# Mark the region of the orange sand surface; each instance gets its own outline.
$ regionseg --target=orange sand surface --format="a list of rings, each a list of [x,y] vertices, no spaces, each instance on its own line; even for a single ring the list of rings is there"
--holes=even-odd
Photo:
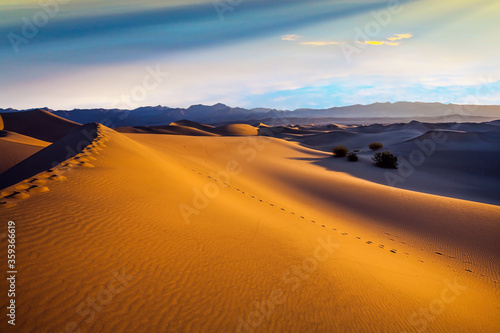
[[[253,136],[200,136],[118,133],[102,125],[88,124],[75,130],[29,158],[46,167],[10,171],[24,179],[3,189],[0,196],[1,252],[3,259],[7,254],[6,222],[12,219],[16,224],[17,299],[16,332],[425,332],[500,332],[499,273],[500,206],[456,199],[389,187],[325,168],[311,161],[328,157],[327,153],[281,139]],[[234,135],[253,135],[253,128],[243,125],[225,128]],[[7,332],[7,316],[0,316],[0,331]],[[74,154],[66,156],[60,154],[67,147],[73,147]],[[2,296],[0,306],[6,312],[7,298]],[[2,279],[0,290],[8,290],[7,280]]]

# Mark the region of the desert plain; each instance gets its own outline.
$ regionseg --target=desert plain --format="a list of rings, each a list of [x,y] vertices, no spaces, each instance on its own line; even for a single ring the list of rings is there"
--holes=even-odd
[[[16,222],[16,332],[489,332],[500,332],[500,122],[466,123],[432,123],[417,122],[367,125],[273,126],[262,124],[230,124],[217,127],[183,120],[164,126],[110,128],[98,123],[78,124],[41,110],[0,114],[0,220],[2,224],[0,247],[3,259],[7,257],[7,222]],[[383,142],[384,148],[399,156],[399,170],[374,167],[369,142]],[[338,143],[358,152],[359,162],[332,157],[331,148]],[[8,332],[8,297],[1,296],[0,332]],[[0,284],[2,296],[9,288],[9,281],[3,278]]]

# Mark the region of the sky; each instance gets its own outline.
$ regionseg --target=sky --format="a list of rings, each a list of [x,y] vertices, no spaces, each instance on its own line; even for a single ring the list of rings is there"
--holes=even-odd
[[[291,110],[299,108],[320,108],[380,102],[414,101],[465,104],[500,104],[500,22],[500,0],[328,0],[155,0],[0,0],[0,108],[26,109],[40,107],[55,109],[94,108],[115,108],[132,109],[143,106],[187,107],[191,105],[223,103],[235,107],[253,108],[262,107]]]

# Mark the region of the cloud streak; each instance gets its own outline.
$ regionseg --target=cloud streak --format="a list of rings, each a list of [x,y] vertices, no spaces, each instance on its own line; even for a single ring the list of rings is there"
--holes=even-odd
[[[233,12],[227,13],[224,22],[220,21],[212,3],[204,3],[192,5],[161,8],[125,13],[67,18],[54,17],[47,25],[39,29],[37,36],[31,39],[16,60],[31,61],[35,58],[39,61],[50,61],[88,63],[104,63],[122,61],[129,61],[157,56],[169,51],[173,52],[214,46],[250,40],[271,34],[314,25],[334,19],[367,12],[388,6],[386,1],[350,4],[343,1],[310,0],[306,3],[298,0],[277,0],[257,1],[243,1]],[[8,58],[14,56],[7,37],[0,40],[0,56]],[[0,35],[6,36],[10,32],[21,32],[21,24],[0,27]],[[279,11],[285,15],[269,17],[270,12]]]
[[[374,40],[375,41],[364,41],[362,42],[358,41],[357,43],[364,45],[373,45],[378,46],[382,45],[397,46],[401,44],[397,42],[382,41],[378,41]]]
[[[401,40],[406,39],[412,38],[414,36],[410,33],[407,33],[403,34],[395,34],[391,37],[387,37],[386,40],[370,40],[359,42],[361,41],[357,41],[357,43],[364,45],[370,45],[379,46],[384,45],[393,46],[397,46],[401,45]]]
[[[293,34],[288,34],[290,35],[285,35],[281,37],[282,40],[287,41],[295,41],[301,38],[300,37],[300,36]]]
[[[410,33],[407,33],[403,34],[394,34],[394,36],[386,38],[387,40],[394,41],[399,40],[412,38],[414,36]]]

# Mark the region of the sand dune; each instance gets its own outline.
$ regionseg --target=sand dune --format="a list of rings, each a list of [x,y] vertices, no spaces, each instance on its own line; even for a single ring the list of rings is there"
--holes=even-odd
[[[148,126],[126,127],[121,127],[117,129],[118,132],[123,133],[162,134],[178,135],[201,136],[251,136],[258,135],[258,128],[247,124],[233,124],[216,127],[186,120],[174,122],[167,126]]]
[[[220,134],[226,136],[253,136],[258,135],[258,130],[257,128],[250,125],[244,124],[232,124],[230,125],[226,125],[219,127],[217,127],[215,131]]]
[[[0,130],[0,174],[13,166],[37,152],[50,143],[22,135],[17,133]]]
[[[167,331],[244,332],[406,332],[494,332],[500,329],[498,304],[500,207],[404,190],[373,183],[318,165],[315,161],[329,158],[329,154],[277,138],[255,137],[197,137],[118,133],[101,125],[86,125],[32,156],[26,166],[18,165],[8,172],[24,180],[8,186],[2,193],[0,219],[17,221],[18,257],[22,263],[22,276],[19,280],[18,330],[30,332],[62,332],[68,329],[85,332],[163,332]],[[85,130],[94,134],[91,140],[81,138]],[[67,145],[75,147],[75,154],[65,155]],[[5,316],[0,321],[3,330],[7,326]],[[1,246],[5,249],[6,239],[1,239]]]
[[[341,171],[380,184],[445,196],[494,204],[500,204],[500,138],[500,129],[491,122],[483,123],[441,123],[433,124],[414,122],[406,124],[376,124],[367,126],[331,127],[318,127],[299,135],[291,135],[289,131],[280,130],[275,132],[278,137],[297,142],[306,147],[328,152],[336,145],[344,145],[350,150],[359,150],[358,154],[360,159],[358,163],[350,163],[343,159],[334,159],[325,157],[314,159],[312,162],[329,170]],[[401,166],[399,170],[385,172],[373,167],[372,157],[374,153],[367,147],[370,142],[381,142],[384,146],[383,150],[387,150],[398,156]]]
[[[121,127],[117,129],[118,132],[123,133],[131,133],[154,134],[182,135],[197,136],[214,136],[218,134],[216,134],[191,127],[187,126],[169,125],[165,126],[148,126],[126,127]]]
[[[59,140],[37,152],[11,168],[0,174],[0,190],[29,178],[41,172],[48,170],[57,165],[66,161],[71,161],[65,163],[80,163],[71,159],[84,151],[85,147],[90,144],[97,137],[97,124],[88,124],[83,126],[78,126],[78,129],[68,134]]]
[[[40,140],[53,142],[61,138],[79,127],[80,124],[67,120],[43,110],[32,110],[32,111],[5,113],[0,113],[0,118],[2,118],[3,126],[2,130],[10,131],[26,135]]]

